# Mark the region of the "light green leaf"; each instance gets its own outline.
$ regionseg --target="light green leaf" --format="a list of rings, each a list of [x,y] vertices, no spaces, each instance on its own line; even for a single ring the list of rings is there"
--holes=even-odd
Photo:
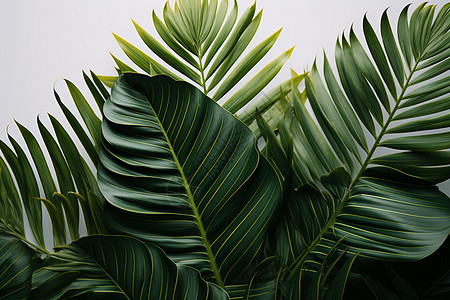
[[[208,88],[208,92],[212,90],[226,75],[248,45],[252,39],[258,28],[262,17],[262,12],[260,12],[252,21],[245,30],[240,38],[236,43],[225,59],[220,67],[215,74]],[[212,98],[217,101],[221,97],[217,96],[217,92]],[[234,67],[233,72],[237,69]],[[246,74],[244,73],[242,76]],[[227,77],[230,78],[231,76]]]
[[[281,69],[284,64],[291,55],[294,48],[291,48],[271,62],[265,67],[256,75],[224,103],[223,107],[228,110],[232,113],[235,113],[257,95],[278,73]]]
[[[163,60],[171,66],[195,82],[200,83],[200,78],[199,74],[195,72],[180,61],[167,50],[154,38],[141,27],[133,21],[133,23],[138,33],[147,46],[157,55]]]
[[[153,11],[152,15],[153,23],[159,35],[169,47],[187,62],[196,68],[199,69],[199,65],[189,53],[181,47],[164,24],[157,16],[155,12]]]
[[[206,59],[205,63],[205,67],[208,66],[209,58],[210,56],[212,60],[214,54],[215,59],[209,69],[207,74],[206,79],[209,79],[216,71],[219,67],[230,54],[233,49],[235,48],[236,44],[250,24],[252,24],[254,14],[256,7],[256,3],[247,9],[243,14],[234,28],[233,32],[227,37],[227,41],[221,46],[220,52],[216,55],[211,50]],[[254,18],[257,19],[254,23],[256,27],[259,25],[258,16]],[[261,17],[259,14],[259,19]],[[213,47],[214,50],[214,44]]]
[[[250,104],[243,112],[238,115],[238,118],[242,121],[247,125],[250,125],[255,119],[255,115],[256,111],[262,114],[264,113],[276,104],[282,97],[283,93],[290,93],[292,86],[298,86],[308,73],[306,73],[299,75],[292,70],[293,74],[294,73],[291,79],[285,81],[281,84],[268,92],[260,98]]]
[[[114,34],[114,36],[119,45],[127,56],[139,67],[147,73],[151,75],[151,70],[150,65],[155,69],[158,74],[165,74],[175,79],[179,80],[180,78],[163,66],[151,58],[143,52],[120,37]]]
[[[203,66],[204,68],[208,67],[212,60],[216,55],[218,51],[223,45],[225,41],[228,37],[236,21],[238,12],[238,7],[237,2],[238,1],[234,0],[234,5],[226,20],[219,33],[215,39],[207,55]],[[208,39],[205,43],[207,45],[208,43]],[[206,53],[206,46],[204,54]],[[210,37],[214,38],[212,35]],[[223,12],[226,13],[226,11]]]
[[[239,64],[234,67],[231,72],[222,83],[214,94],[213,99],[217,101],[220,99],[244,77],[265,55],[272,47],[277,39],[281,31],[281,29],[269,37],[264,41],[257,46],[246,55]],[[221,70],[214,76],[217,77]],[[211,84],[209,88],[213,85]]]

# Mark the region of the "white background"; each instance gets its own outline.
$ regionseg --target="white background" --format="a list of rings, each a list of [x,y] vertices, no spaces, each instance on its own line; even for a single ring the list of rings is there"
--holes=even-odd
[[[164,1],[158,0],[44,0],[34,1],[33,0],[2,1],[0,8],[0,139],[6,140],[6,128],[10,123],[9,132],[21,140],[13,123],[14,118],[37,134],[36,116],[42,113],[43,120],[48,123],[45,114],[50,113],[62,120],[61,114],[53,96],[53,84],[71,108],[62,79],[67,77],[86,92],[80,71],[93,69],[97,74],[114,75],[113,61],[108,52],[112,53],[124,61],[129,62],[116,43],[111,32],[113,32],[141,48],[146,49],[134,29],[130,17],[151,33],[155,32],[152,27],[151,14],[153,8],[161,18]],[[411,2],[413,10],[421,1],[392,0],[316,0],[312,1],[274,0],[258,0],[257,5],[258,10],[264,7],[263,18],[259,30],[254,39],[254,46],[280,28],[284,27],[279,39],[265,61],[266,63],[292,46],[296,45],[293,55],[274,82],[272,87],[290,77],[289,66],[300,72],[311,66],[316,56],[321,57],[324,48],[331,61],[333,54],[336,37],[353,24],[358,35],[361,36],[361,22],[365,12],[374,27],[378,31],[381,15],[388,6],[391,20],[396,20],[399,13],[404,6]],[[254,1],[238,0],[239,12],[241,13]],[[432,1],[440,7],[447,1]],[[450,192],[448,181],[443,188]]]

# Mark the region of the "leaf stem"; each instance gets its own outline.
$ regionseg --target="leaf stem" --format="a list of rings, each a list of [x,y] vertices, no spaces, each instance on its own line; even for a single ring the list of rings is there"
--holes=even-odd
[[[197,222],[198,228],[203,241],[206,252],[210,262],[213,273],[217,283],[220,287],[225,288],[224,282],[221,277],[220,271],[218,267],[216,262],[214,253],[212,252],[212,248],[209,242],[206,231],[199,213],[193,196],[191,191],[190,186],[182,167],[179,161],[175,151],[165,130],[162,130],[163,133],[173,157],[176,165],[179,171],[182,178],[183,184],[186,190],[187,196],[193,212],[193,214]],[[162,124],[159,122],[160,127],[164,128]]]
[[[37,252],[41,254],[46,254],[46,255],[50,254],[50,252],[44,248],[40,247],[40,246],[35,244],[31,242],[21,233],[17,232],[12,228],[10,224],[7,224],[3,219],[2,222],[9,231],[10,232],[5,232],[5,233],[15,237],[25,243],[32,248]]]
[[[199,65],[199,69],[201,74],[201,78],[203,90],[204,94],[207,95],[206,81],[205,79],[204,70],[203,66],[202,61],[201,47],[199,47],[198,53]]]

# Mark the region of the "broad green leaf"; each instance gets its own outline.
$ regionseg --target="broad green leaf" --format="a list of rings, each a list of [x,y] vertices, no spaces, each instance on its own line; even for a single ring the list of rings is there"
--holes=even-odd
[[[255,143],[255,137],[245,125],[189,84],[175,81],[166,76],[151,77],[128,73],[119,78],[112,90],[111,98],[105,105],[103,127],[103,147],[100,152],[101,164],[98,170],[98,177],[101,190],[110,205],[106,206],[105,216],[108,229],[113,232],[130,234],[161,246],[171,258],[179,264],[191,265],[206,274],[210,273],[220,285],[231,281],[244,271],[262,244],[267,228],[281,195],[281,186],[274,171],[263,157],[259,156]]]
[[[31,288],[31,279],[34,267],[33,258],[35,254],[31,249],[19,240],[9,240],[1,238],[0,243],[0,299],[10,300],[17,299],[29,299]]]
[[[47,265],[33,273],[32,296],[41,299],[56,299],[76,297],[87,299],[111,298],[118,299],[200,299],[228,299],[226,292],[213,284],[204,282],[197,270],[184,266],[177,267],[164,253],[161,249],[153,245],[146,244],[132,237],[95,235],[79,239],[47,258]]]

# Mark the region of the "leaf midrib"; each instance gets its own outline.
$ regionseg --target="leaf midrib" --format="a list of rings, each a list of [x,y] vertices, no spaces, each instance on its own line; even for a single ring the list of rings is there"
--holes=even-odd
[[[207,237],[207,234],[202,221],[192,194],[189,183],[186,177],[182,167],[174,150],[171,142],[159,118],[160,117],[156,117],[162,132],[166,140],[175,163],[180,173],[184,186],[186,190],[189,201],[191,205],[192,211],[197,222],[198,228],[200,232],[203,242],[206,251],[208,256],[211,267],[218,285],[223,288],[225,287],[218,268],[212,248]]]
[[[422,57],[418,58],[407,79],[398,98],[395,100],[396,104],[390,113],[388,118],[382,128],[368,154],[357,175],[356,175],[346,193],[342,199],[340,204],[314,241],[310,245],[300,257],[293,263],[294,267],[290,271],[287,277],[287,282],[290,282],[295,273],[303,264],[311,252],[312,252],[322,239],[323,235],[331,228],[348,200],[352,190],[355,186],[370,163],[372,157],[379,145],[396,113],[397,109],[398,109],[402,99],[405,94],[413,75],[422,59]]]

